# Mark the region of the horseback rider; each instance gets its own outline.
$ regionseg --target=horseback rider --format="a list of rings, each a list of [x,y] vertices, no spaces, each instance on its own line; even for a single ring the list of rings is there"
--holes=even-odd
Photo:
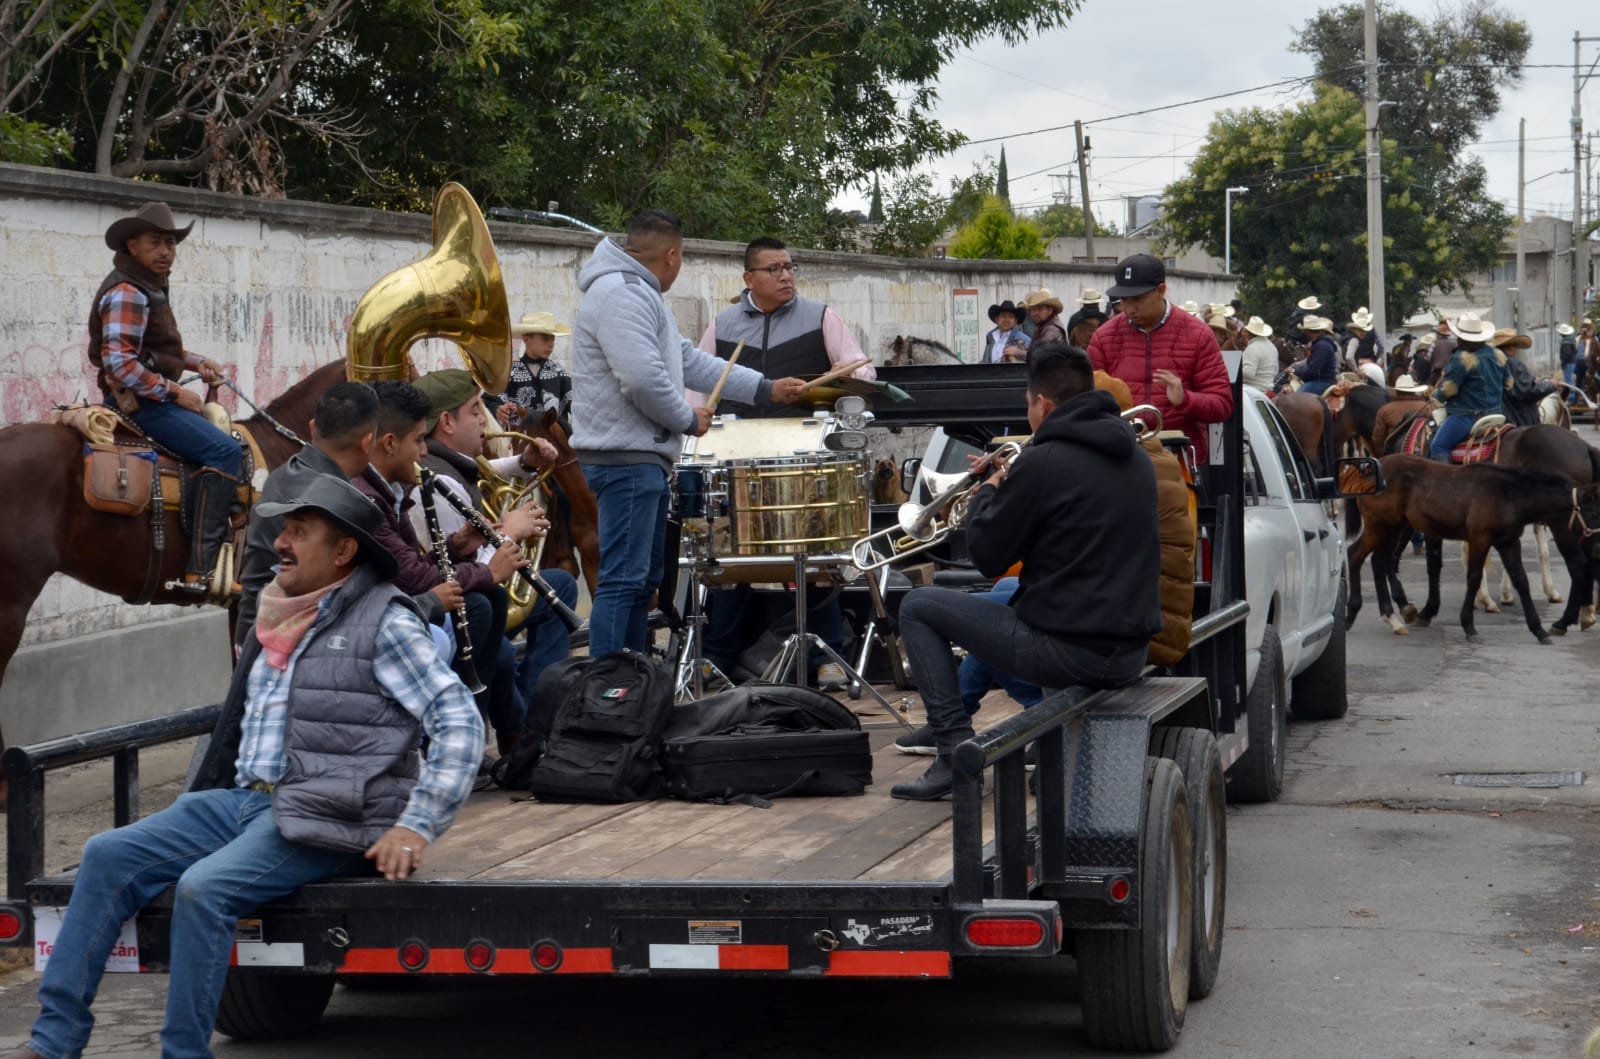
[[[1489,344],[1506,355],[1506,367],[1509,377],[1503,408],[1508,422],[1519,427],[1540,425],[1540,402],[1556,389],[1554,382],[1546,379],[1537,379],[1518,355],[1520,350],[1532,348],[1532,337],[1517,333],[1516,328],[1500,328],[1494,334]]]
[[[1475,421],[1484,416],[1502,413],[1504,397],[1513,382],[1506,366],[1507,359],[1501,351],[1488,344],[1495,334],[1494,324],[1469,311],[1447,325],[1458,344],[1445,366],[1434,396],[1435,402],[1444,404],[1447,415],[1436,431],[1429,453],[1431,458],[1448,464],[1453,448],[1467,438]]]
[[[1309,313],[1300,320],[1299,327],[1311,341],[1309,353],[1305,361],[1292,370],[1304,381],[1300,392],[1320,395],[1336,381],[1338,370],[1338,353],[1337,346],[1332,336],[1333,324],[1330,319]]]
[[[199,594],[207,591],[218,553],[230,530],[230,519],[243,463],[239,442],[205,418],[201,397],[178,384],[184,368],[197,369],[208,386],[222,380],[222,366],[184,347],[169,300],[168,283],[178,246],[189,234],[194,222],[180,229],[167,205],[156,201],[114,221],[105,232],[105,243],[114,254],[112,269],[95,293],[90,314],[88,355],[105,399],[153,443],[195,466],[184,491],[192,553],[180,587]]]

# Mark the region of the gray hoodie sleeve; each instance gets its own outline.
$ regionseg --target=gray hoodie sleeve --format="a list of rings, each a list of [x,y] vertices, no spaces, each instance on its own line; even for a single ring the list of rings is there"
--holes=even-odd
[[[681,434],[694,429],[695,413],[667,370],[663,356],[678,354],[679,350],[663,351],[658,344],[657,306],[641,284],[622,284],[607,297],[597,332],[598,343],[623,396],[648,418],[660,426]],[[680,348],[688,343],[679,336]]]
[[[726,361],[696,347],[683,338],[682,349],[685,385],[690,389],[708,394],[714,389],[726,365]],[[728,399],[751,405],[770,403],[772,382],[756,371],[740,365],[735,365],[723,394]]]

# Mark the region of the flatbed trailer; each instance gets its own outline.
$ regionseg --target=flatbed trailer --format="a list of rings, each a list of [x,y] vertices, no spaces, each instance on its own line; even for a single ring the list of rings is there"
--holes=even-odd
[[[1226,854],[1223,768],[1247,744],[1239,425],[1235,416],[1199,512],[1207,544],[1190,653],[1178,664],[1119,691],[1066,690],[988,727],[955,751],[956,789],[950,803],[903,802],[886,793],[928,763],[893,751],[894,724],[873,725],[874,786],[857,798],[779,799],[772,808],[659,801],[621,805],[558,805],[476,794],[414,880],[339,879],[308,886],[242,920],[217,1028],[232,1037],[271,1037],[300,1031],[319,1019],[338,976],[541,975],[947,978],[967,959],[1020,956],[1077,960],[1086,1030],[1093,1044],[1143,1050],[1166,1048],[1177,1039],[1189,998],[1207,994],[1218,973],[1225,904]],[[34,946],[35,909],[65,907],[74,878],[44,866],[44,774],[67,764],[113,756],[116,823],[136,819],[138,749],[210,731],[216,706],[5,752],[10,791],[7,900],[0,904],[0,944]],[[138,964],[143,971],[167,970],[170,894],[137,916]],[[1020,406],[1016,373],[962,367],[966,389],[989,377]],[[1023,751],[1036,744],[1039,762],[1030,782]]]

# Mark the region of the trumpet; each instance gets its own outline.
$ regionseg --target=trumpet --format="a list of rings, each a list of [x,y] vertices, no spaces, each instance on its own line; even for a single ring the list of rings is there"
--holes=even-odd
[[[861,571],[873,571],[907,556],[927,550],[943,542],[952,530],[965,524],[970,496],[1000,463],[1008,464],[1032,442],[1031,437],[1021,442],[1007,441],[972,465],[967,471],[942,474],[924,471],[921,476],[934,495],[927,504],[905,503],[899,508],[895,525],[856,541],[851,548],[852,563]],[[1136,440],[1142,441],[1163,429],[1164,423],[1161,412],[1155,406],[1146,404],[1132,407],[1120,415],[1134,426]]]
[[[457,580],[453,564],[449,557],[448,543],[439,521],[435,505],[435,495],[439,490],[434,473],[418,464],[416,470],[420,486],[421,500],[433,555],[444,581],[453,582]],[[455,666],[456,672],[471,693],[477,695],[487,690],[476,669],[473,649],[470,637],[467,607],[463,604],[451,612],[452,624],[457,643]]]

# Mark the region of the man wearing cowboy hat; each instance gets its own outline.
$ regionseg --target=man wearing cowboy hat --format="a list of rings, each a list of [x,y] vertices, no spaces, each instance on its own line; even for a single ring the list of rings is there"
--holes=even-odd
[[[1573,385],[1579,356],[1578,344],[1574,337],[1574,329],[1568,324],[1562,323],[1557,326],[1557,332],[1560,337],[1559,352],[1559,361],[1565,382],[1570,386]]]
[[[1389,354],[1389,372],[1391,376],[1397,372],[1408,371],[1410,364],[1414,336],[1408,332],[1403,332],[1395,339],[1395,343]]]
[[[1432,376],[1432,349],[1437,340],[1437,333],[1428,330],[1418,338],[1412,355],[1410,373],[1413,378],[1419,381],[1419,385],[1428,386]]]
[[[1506,356],[1499,350],[1488,344],[1495,334],[1494,324],[1469,311],[1446,325],[1458,343],[1445,367],[1434,393],[1434,402],[1444,404],[1447,416],[1436,430],[1430,452],[1432,459],[1448,463],[1452,449],[1467,437],[1474,422],[1482,416],[1501,413],[1511,383]]]
[[[179,243],[187,237],[194,223],[179,228],[167,204],[151,202],[109,225],[104,241],[114,255],[113,268],[95,292],[89,317],[88,355],[107,403],[116,406],[147,438],[197,467],[184,493],[191,539],[190,559],[181,586],[200,595],[207,590],[220,546],[226,540],[243,458],[239,443],[204,417],[200,396],[178,384],[185,367],[198,370],[208,386],[223,379],[220,364],[185,349],[169,300],[168,283]]]
[[[1330,319],[1314,314],[1306,314],[1299,322],[1300,329],[1310,340],[1310,348],[1306,360],[1293,368],[1294,373],[1301,378],[1303,383],[1300,392],[1320,395],[1336,381],[1338,370],[1338,353],[1336,344],[1332,336],[1333,324]]]
[[[1088,290],[1084,292],[1085,299],[1081,306],[1067,321],[1067,340],[1070,345],[1080,348],[1087,349],[1095,331],[1109,319],[1108,314],[1099,307],[1099,291]],[[1094,295],[1093,301],[1087,298],[1090,294]]]
[[[1064,342],[1068,340],[1068,332],[1061,319],[1060,314],[1064,307],[1063,303],[1047,289],[1042,288],[1028,293],[1018,305],[1027,311],[1034,326],[1029,346],[1047,341]]]
[[[1323,307],[1315,294],[1301,298],[1297,303],[1296,307],[1289,315],[1285,331],[1286,336],[1290,341],[1302,345],[1309,343],[1309,339],[1301,327],[1301,322],[1306,315],[1315,313]]]
[[[1376,336],[1371,329],[1373,318],[1371,312],[1364,306],[1356,309],[1345,326],[1350,336],[1344,347],[1345,369],[1361,372],[1363,363],[1377,364],[1379,353],[1376,342]]]
[[[1252,316],[1243,326],[1244,330],[1252,336],[1242,352],[1241,380],[1244,384],[1254,386],[1263,391],[1271,391],[1279,371],[1279,360],[1277,348],[1270,340],[1273,330],[1260,316]]]
[[[504,400],[495,411],[497,420],[507,429],[517,429],[525,416],[541,417],[547,409],[555,411],[564,430],[570,434],[571,377],[552,360],[556,337],[571,335],[570,326],[556,321],[553,312],[526,313],[511,328],[513,337],[522,337],[523,353],[512,365]]]
[[[469,693],[439,657],[417,608],[390,581],[396,562],[373,537],[382,517],[373,503],[335,475],[317,475],[291,501],[262,505],[262,514],[285,519],[277,542],[280,570],[267,590],[192,787],[167,809],[89,839],[77,870],[71,900],[39,987],[40,1012],[28,1042],[9,1059],[78,1056],[89,1042],[94,1020],[90,1005],[124,922],[171,886],[170,971],[160,1053],[169,1056],[207,1055],[240,915],[311,882],[374,870],[392,880],[404,880],[421,867],[428,846],[446,831],[471,789],[482,749],[483,730]],[[426,736],[426,758],[416,749]]]
[[[1024,360],[1031,341],[1018,325],[1023,313],[1023,309],[1008,299],[989,307],[988,316],[996,326],[986,335],[984,352],[980,363],[989,364]]]
[[[1437,388],[1441,380],[1445,369],[1457,347],[1457,337],[1452,331],[1448,319],[1440,318],[1435,329],[1435,339],[1430,350],[1430,366],[1428,380],[1431,385]]]
[[[1532,337],[1517,333],[1515,328],[1500,328],[1495,331],[1488,345],[1501,351],[1506,357],[1506,367],[1509,378],[1503,406],[1507,421],[1516,426],[1534,426],[1540,424],[1539,405],[1544,398],[1556,390],[1553,381],[1537,379],[1518,354],[1522,350],[1531,348]]]

